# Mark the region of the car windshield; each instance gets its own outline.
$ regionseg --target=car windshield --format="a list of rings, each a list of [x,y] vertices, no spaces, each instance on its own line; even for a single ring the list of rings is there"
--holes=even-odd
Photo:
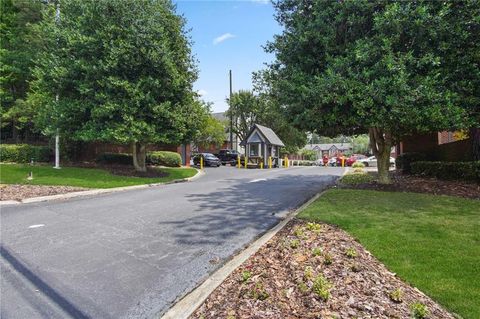
[[[209,158],[214,158],[216,157],[212,154],[210,153],[206,153],[205,152],[204,157]]]

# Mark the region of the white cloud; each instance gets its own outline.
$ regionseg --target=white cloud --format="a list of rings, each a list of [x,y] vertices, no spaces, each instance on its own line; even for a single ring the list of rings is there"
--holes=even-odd
[[[270,0],[251,0],[251,2],[262,4],[269,4],[270,2]]]
[[[198,95],[203,96],[207,95],[209,93],[205,90],[201,89],[197,91]]]
[[[227,40],[235,37],[236,36],[230,33],[226,33],[222,35],[217,37],[213,40],[213,44],[216,45],[223,42]]]

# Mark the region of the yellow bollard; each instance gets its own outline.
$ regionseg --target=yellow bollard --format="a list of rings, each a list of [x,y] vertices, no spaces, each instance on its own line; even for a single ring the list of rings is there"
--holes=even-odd
[[[237,156],[237,162],[238,168],[241,168],[241,163],[240,156]]]
[[[245,159],[244,168],[247,169],[247,165],[248,159],[246,156]]]
[[[343,168],[345,165],[345,159],[342,157],[341,161],[342,165]]]
[[[263,169],[264,164],[263,161],[263,159],[260,163],[260,169]]]
[[[268,162],[270,170],[272,167],[272,159],[273,158],[269,157],[269,161]]]
[[[200,156],[200,169],[203,170],[203,163],[204,165],[203,160],[203,156]]]

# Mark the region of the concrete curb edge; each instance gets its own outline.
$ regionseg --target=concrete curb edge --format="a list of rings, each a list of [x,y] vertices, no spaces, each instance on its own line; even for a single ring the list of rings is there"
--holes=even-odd
[[[83,191],[60,194],[44,196],[35,197],[23,199],[21,201],[11,200],[0,201],[0,206],[11,205],[15,205],[48,201],[56,200],[60,200],[73,198],[87,196],[97,195],[102,194],[119,192],[123,191],[145,189],[152,187],[162,186],[172,184],[194,181],[206,173],[194,167],[197,171],[197,172],[194,176],[187,178],[176,180],[169,182],[138,185],[121,187],[112,188],[106,189],[95,189]]]
[[[293,219],[297,215],[326,192],[328,188],[318,193],[291,212],[280,222],[257,239],[251,243],[244,249],[224,264],[221,268],[217,270],[211,275],[201,284],[179,300],[162,316],[157,316],[154,318],[167,319],[186,319],[190,317],[197,308],[201,306],[208,297],[233,271],[239,267],[249,258],[253,255],[265,244],[271,239]]]

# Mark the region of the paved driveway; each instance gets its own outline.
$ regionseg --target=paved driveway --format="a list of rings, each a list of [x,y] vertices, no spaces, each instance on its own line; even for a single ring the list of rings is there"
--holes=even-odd
[[[228,167],[206,168],[207,174],[194,182],[168,185],[139,190],[52,202],[1,207],[1,318],[151,318],[164,313],[176,299],[190,291],[216,269],[225,260],[279,221],[287,212],[330,184],[344,171],[340,168],[322,168],[318,167],[263,170],[241,170]]]

